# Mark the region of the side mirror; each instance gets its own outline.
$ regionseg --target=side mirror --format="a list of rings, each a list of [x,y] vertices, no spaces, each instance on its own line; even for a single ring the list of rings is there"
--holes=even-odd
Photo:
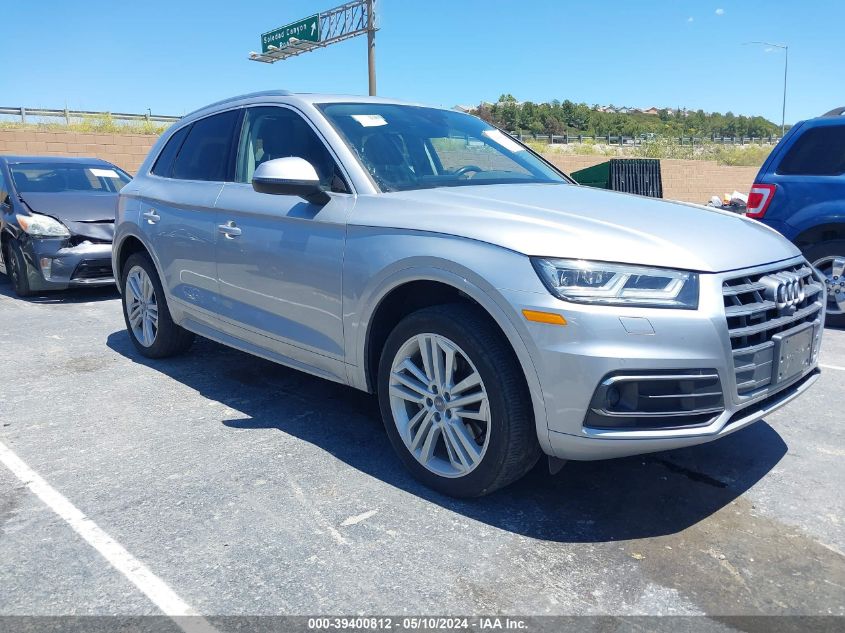
[[[320,188],[319,178],[315,169],[309,162],[299,157],[287,157],[270,160],[262,163],[256,168],[252,180],[252,186],[256,192],[278,195],[293,195],[298,196],[314,204],[322,206],[330,201],[330,196]]]

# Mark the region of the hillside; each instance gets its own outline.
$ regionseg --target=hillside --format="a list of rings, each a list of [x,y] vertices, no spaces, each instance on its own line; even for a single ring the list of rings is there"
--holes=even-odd
[[[653,114],[638,112],[619,113],[567,100],[547,103],[518,102],[511,94],[500,96],[498,103],[482,103],[472,109],[472,113],[503,129],[537,134],[604,135],[638,136],[642,134],[651,134],[668,137],[691,136],[706,138],[714,136],[741,137],[764,137],[780,135],[780,126],[760,116],[738,116],[731,113],[706,113],[702,110],[662,109]]]

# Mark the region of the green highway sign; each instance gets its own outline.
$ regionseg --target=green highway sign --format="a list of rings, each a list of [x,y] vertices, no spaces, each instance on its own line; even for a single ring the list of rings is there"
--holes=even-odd
[[[320,24],[319,13],[312,16],[272,30],[261,35],[262,50],[263,54],[269,52],[271,46],[282,48],[286,46],[290,42],[291,38],[295,38],[299,40],[315,42],[320,41]]]

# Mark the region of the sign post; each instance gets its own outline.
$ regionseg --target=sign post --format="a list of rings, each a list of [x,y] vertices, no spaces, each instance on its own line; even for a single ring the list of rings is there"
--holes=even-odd
[[[376,82],[375,59],[375,27],[374,0],[367,0],[368,4],[368,22],[367,26],[368,46],[368,73],[369,95],[376,96]]]
[[[376,0],[351,0],[339,6],[261,34],[261,52],[251,52],[248,59],[267,63],[273,63],[366,33],[368,42],[368,73],[369,95],[376,95],[375,33],[378,29],[376,18]]]

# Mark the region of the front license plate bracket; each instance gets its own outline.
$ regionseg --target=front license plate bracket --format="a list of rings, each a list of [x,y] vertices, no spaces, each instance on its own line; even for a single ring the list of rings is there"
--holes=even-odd
[[[772,384],[777,385],[788,381],[798,376],[811,367],[814,352],[815,334],[816,324],[808,323],[798,330],[774,335],[772,339],[774,343],[773,369]]]

